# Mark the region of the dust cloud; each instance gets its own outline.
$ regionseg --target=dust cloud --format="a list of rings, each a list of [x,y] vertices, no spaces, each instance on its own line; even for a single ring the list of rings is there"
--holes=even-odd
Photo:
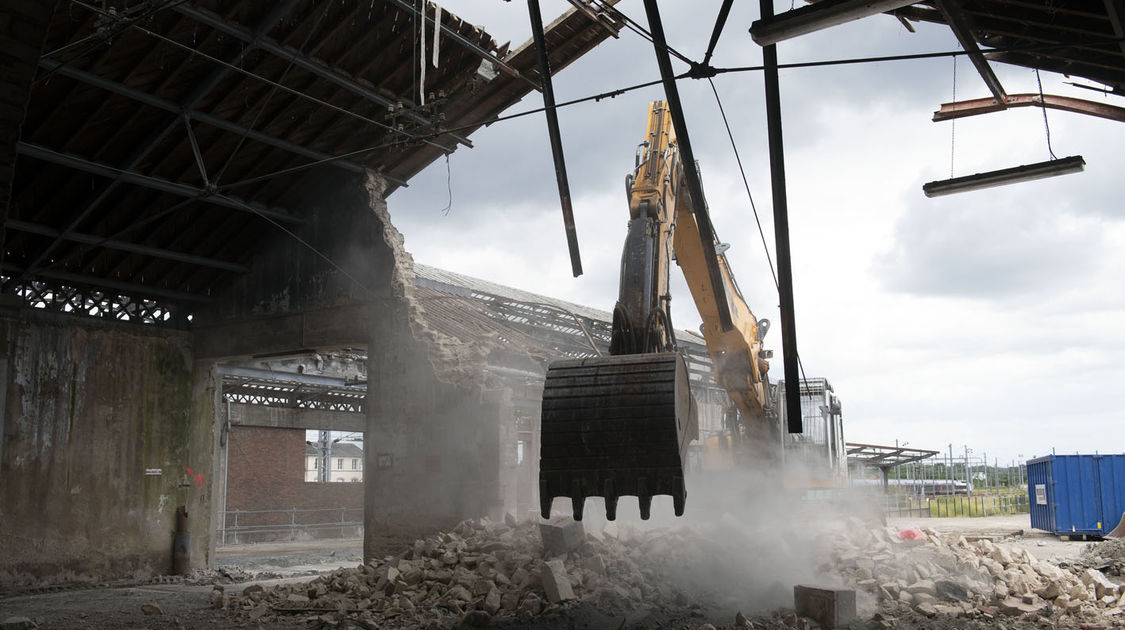
[[[641,536],[645,569],[667,585],[666,593],[675,600],[683,598],[716,610],[738,610],[750,615],[793,606],[793,585],[810,584],[826,587],[845,587],[841,577],[822,568],[821,561],[826,558],[828,541],[846,528],[878,523],[878,510],[869,505],[864,495],[845,494],[842,488],[832,493],[785,487],[780,475],[744,470],[698,472],[688,477],[688,494],[684,517],[675,518],[671,498],[663,495],[653,499],[651,520],[641,521],[636,497],[621,497],[615,522],[607,523],[601,498],[587,498],[583,522],[587,532],[615,533],[621,537]],[[555,509],[570,507],[566,499],[558,499]]]

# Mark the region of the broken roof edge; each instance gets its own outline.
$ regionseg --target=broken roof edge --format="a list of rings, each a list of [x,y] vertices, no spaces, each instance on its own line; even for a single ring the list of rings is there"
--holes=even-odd
[[[505,300],[527,304],[540,304],[603,324],[612,325],[612,313],[607,311],[523,290],[421,263],[414,262],[414,282],[419,286],[456,294],[461,290],[467,298],[474,292]],[[675,333],[678,340],[702,346],[707,345],[702,335],[687,329],[676,329]]]

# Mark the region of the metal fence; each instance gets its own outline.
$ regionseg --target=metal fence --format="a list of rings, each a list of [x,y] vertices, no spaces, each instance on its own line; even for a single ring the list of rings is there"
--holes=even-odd
[[[977,493],[970,495],[922,496],[906,494],[892,493],[885,496],[884,510],[887,516],[916,517],[972,517],[1016,514],[1029,512],[1029,497],[1025,494],[985,494]]]
[[[336,508],[271,510],[231,510],[223,513],[223,522],[217,533],[221,545],[331,538],[361,537],[363,530],[363,508],[349,507]]]

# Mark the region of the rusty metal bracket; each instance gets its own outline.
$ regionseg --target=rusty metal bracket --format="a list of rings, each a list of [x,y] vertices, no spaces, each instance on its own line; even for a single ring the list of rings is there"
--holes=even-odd
[[[1033,106],[1054,109],[1098,117],[1119,122],[1125,122],[1125,108],[1094,101],[1065,96],[1032,93],[1024,94],[1007,95],[1003,104],[997,104],[993,98],[975,99],[942,104],[939,110],[934,113],[932,121],[939,122],[1000,111],[1007,108]]]

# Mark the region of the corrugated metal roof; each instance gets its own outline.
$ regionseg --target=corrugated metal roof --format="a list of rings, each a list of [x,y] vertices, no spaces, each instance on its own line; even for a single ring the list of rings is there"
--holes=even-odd
[[[525,304],[542,304],[607,325],[612,325],[612,312],[566,301],[540,294],[529,292],[473,277],[419,263],[414,263],[415,286],[436,290],[444,293],[472,297],[476,294],[500,298]],[[700,334],[685,329],[676,331],[676,338],[682,342],[705,346],[705,341]]]

